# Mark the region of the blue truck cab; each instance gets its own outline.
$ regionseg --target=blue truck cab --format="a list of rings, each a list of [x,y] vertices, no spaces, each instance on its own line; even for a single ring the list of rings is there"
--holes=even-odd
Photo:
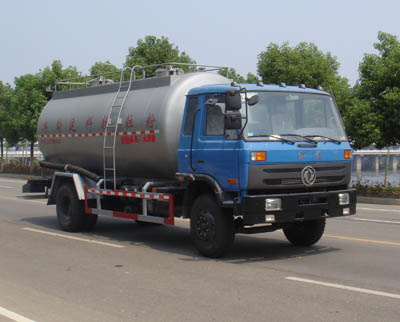
[[[194,201],[193,208],[189,209],[191,220],[198,223],[198,231],[193,238],[207,249],[207,240],[211,240],[210,234],[218,233],[217,220],[210,209],[217,206],[222,213],[233,212],[235,233],[254,233],[282,229],[289,241],[296,245],[311,245],[318,241],[323,234],[326,218],[356,214],[356,195],[354,190],[348,188],[351,178],[352,151],[334,99],[326,91],[284,85],[240,84],[233,83],[224,85],[211,85],[194,88],[188,93],[180,138],[178,154],[178,179],[186,184],[190,192],[190,186],[197,186],[196,196],[204,192],[209,198],[203,198],[200,207]],[[203,206],[211,200],[214,194],[215,205]],[[206,186],[211,187],[212,192],[207,192]]]

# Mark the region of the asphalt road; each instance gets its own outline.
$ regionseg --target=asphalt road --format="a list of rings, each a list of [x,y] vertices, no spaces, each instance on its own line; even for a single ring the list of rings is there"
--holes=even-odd
[[[58,229],[54,206],[46,206],[44,199],[20,199],[22,180],[0,178],[0,321],[156,321],[400,321],[400,206],[389,206],[358,204],[357,216],[328,220],[326,234],[317,245],[307,248],[290,246],[281,231],[249,236],[237,235],[232,249],[225,258],[216,260],[200,257],[190,242],[188,221],[178,220],[175,227],[148,227],[124,220],[100,218],[96,230],[91,233],[66,233]]]

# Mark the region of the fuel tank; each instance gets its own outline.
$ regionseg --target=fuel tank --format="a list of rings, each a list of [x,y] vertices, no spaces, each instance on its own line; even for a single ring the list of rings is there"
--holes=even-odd
[[[136,80],[132,82],[130,91],[122,108],[120,120],[117,130],[115,149],[117,177],[132,177],[166,179],[174,178],[177,170],[177,149],[187,93],[192,88],[207,85],[229,83],[228,79],[216,73],[210,72],[196,72],[179,75],[173,75]],[[56,91],[41,113],[38,124],[38,138],[40,148],[46,160],[52,162],[73,164],[102,175],[103,167],[104,136],[114,136],[114,130],[106,132],[108,115],[119,87],[119,83],[62,91]]]

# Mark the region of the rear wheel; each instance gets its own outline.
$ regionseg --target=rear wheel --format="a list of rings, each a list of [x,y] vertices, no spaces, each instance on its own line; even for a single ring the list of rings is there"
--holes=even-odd
[[[191,211],[190,226],[191,236],[194,243],[199,252],[205,256],[214,258],[221,257],[232,245],[234,238],[234,223],[232,214],[224,211],[217,204],[214,197],[207,194],[199,196],[195,201],[192,207]]]
[[[76,193],[75,188],[72,183],[65,183],[57,190],[56,203],[56,209],[59,226],[60,226],[62,230],[74,232],[79,231],[85,230],[89,230],[93,229],[97,222],[97,215],[86,214],[84,210],[84,202],[79,200]]]
[[[314,220],[295,223],[289,224],[283,227],[283,231],[286,237],[293,245],[300,246],[310,246],[318,242],[322,236],[324,232],[326,220],[324,219]]]

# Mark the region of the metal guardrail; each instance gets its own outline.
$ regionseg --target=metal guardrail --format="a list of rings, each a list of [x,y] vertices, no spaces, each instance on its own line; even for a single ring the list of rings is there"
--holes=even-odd
[[[388,153],[387,150],[355,150],[353,153],[353,155],[385,155]],[[400,155],[400,150],[390,149],[389,151],[389,155]]]
[[[14,152],[9,152],[5,153],[4,151],[4,155],[3,157],[4,159],[9,158],[7,159],[22,158],[30,158],[30,151],[26,152],[22,151],[12,151]],[[34,158],[42,158],[43,156],[44,155],[40,152],[35,152],[34,154]]]

